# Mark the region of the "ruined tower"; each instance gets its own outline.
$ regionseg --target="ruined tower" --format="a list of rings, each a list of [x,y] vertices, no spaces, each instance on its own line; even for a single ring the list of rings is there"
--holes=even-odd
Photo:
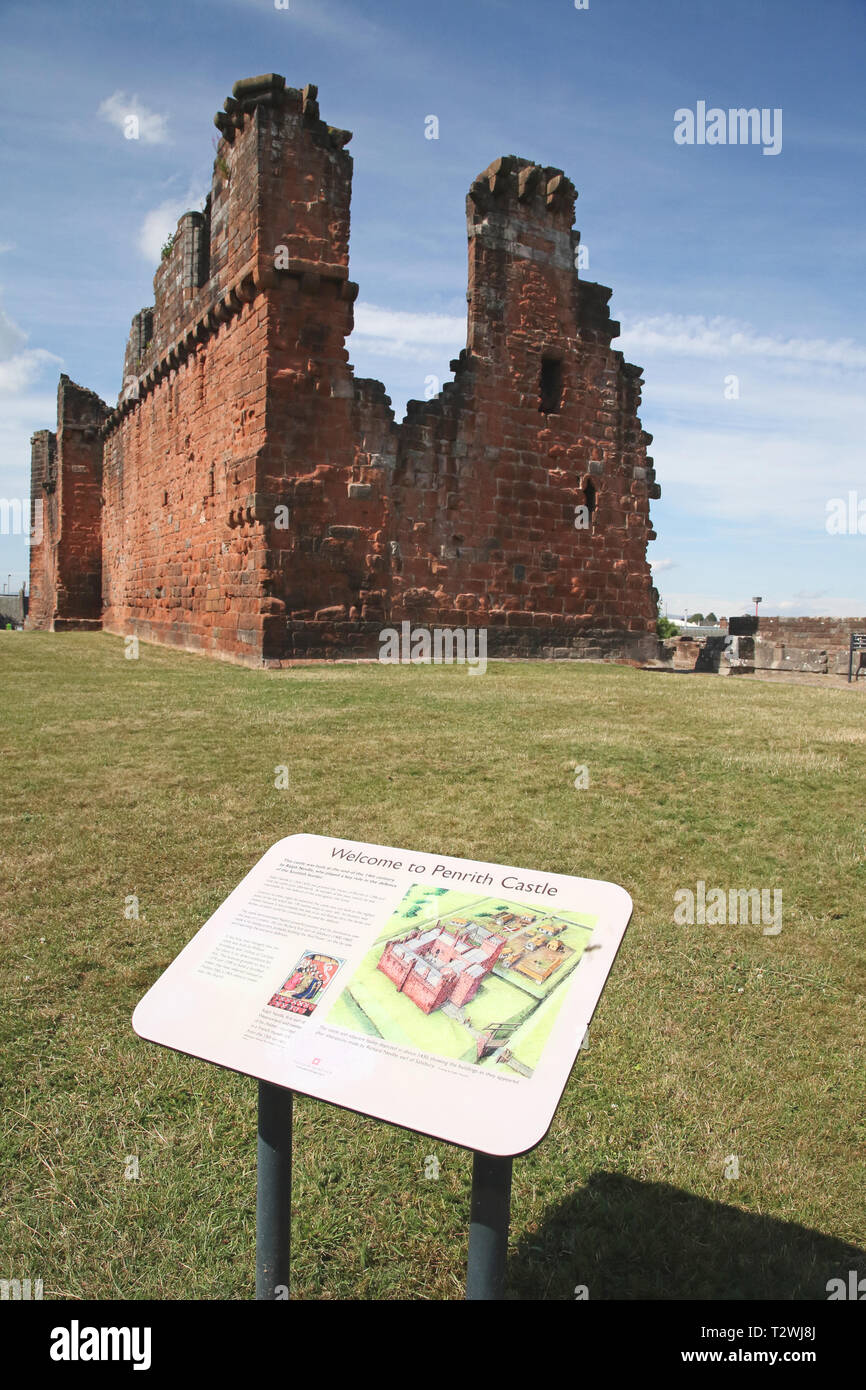
[[[655,608],[646,556],[650,496],[659,496],[637,413],[641,372],[609,347],[619,328],[607,312],[608,288],[580,281],[576,268],[579,235],[572,231],[575,189],[561,171],[507,156],[495,161],[473,184],[467,199],[469,269],[467,349],[453,365],[456,379],[435,402],[413,406],[401,433],[399,466],[394,489],[404,579],[417,586],[403,591],[403,604],[459,611],[492,628],[524,630],[521,639],[499,636],[498,648],[532,652],[547,646],[569,646],[581,635],[600,650],[640,650],[654,628]]]
[[[57,391],[57,431],[39,430],[31,439],[31,498],[34,514],[39,520],[30,549],[30,604],[27,626],[61,630],[68,627],[101,627],[102,508],[101,503],[103,451],[101,428],[110,411],[95,393],[78,386],[62,374]]]
[[[620,329],[607,313],[608,289],[581,281],[576,270],[575,189],[561,172],[510,156],[495,161],[473,184],[468,197],[469,301],[467,347],[452,365],[456,378],[431,402],[410,402],[405,423],[396,424],[382,384],[355,378],[346,351],[357,288],[347,277],[351,176],[350,135],[321,121],[314,86],[295,91],[274,74],[239,82],[215,120],[221,135],[205,210],[185,214],[154,278],[154,304],[134,317],[116,409],[62,378],[56,448],[47,430],[34,436],[33,487],[46,501],[45,538],[31,553],[31,625],[46,627],[101,621],[106,629],[260,665],[300,657],[376,653],[383,624],[485,627],[490,653],[648,655],[654,643],[655,607],[647,555],[650,498],[659,494],[638,416],[641,373],[609,345]]]

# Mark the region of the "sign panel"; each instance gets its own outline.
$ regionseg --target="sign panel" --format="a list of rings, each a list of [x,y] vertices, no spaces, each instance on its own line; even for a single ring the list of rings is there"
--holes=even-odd
[[[300,833],[281,840],[268,851],[163,974],[134,1011],[133,1026],[140,1036],[170,1048],[457,1145],[500,1156],[522,1153],[538,1144],[547,1132],[631,915],[633,902],[623,888],[610,883]]]

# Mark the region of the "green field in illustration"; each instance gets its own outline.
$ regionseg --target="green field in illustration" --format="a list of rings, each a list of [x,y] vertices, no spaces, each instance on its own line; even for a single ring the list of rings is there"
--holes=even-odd
[[[536,1066],[565,995],[565,987],[591,935],[596,920],[588,914],[561,912],[500,898],[415,884],[409,890],[332,1006],[327,1021],[349,1031],[374,1035],[439,1056],[457,1059],[528,1076]],[[491,953],[477,962],[477,988],[471,998],[460,1001],[465,958],[470,950],[477,956]],[[403,949],[398,959],[393,945]]]

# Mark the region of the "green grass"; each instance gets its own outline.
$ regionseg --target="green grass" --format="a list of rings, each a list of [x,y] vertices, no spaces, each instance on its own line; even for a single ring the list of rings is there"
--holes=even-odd
[[[855,1267],[864,1275],[864,903],[866,899],[866,708],[859,693],[705,677],[676,678],[603,664],[492,664],[482,679],[459,668],[344,665],[261,673],[143,645],[139,661],[124,660],[122,640],[103,635],[0,632],[3,887],[3,1216],[0,1277],[43,1277],[46,1297],[250,1298],[253,1285],[256,1083],[139,1041],[129,1023],[136,1001],[259,857],[278,838],[300,830],[618,881],[633,895],[635,915],[548,1139],[515,1165],[509,1295],[571,1299],[576,1283],[601,1297],[825,1297],[826,1280]],[[306,1298],[455,1298],[464,1278],[471,1161],[465,1152],[302,1098],[297,1099],[293,1295]],[[782,888],[783,932],[766,938],[759,926],[674,926],[674,892],[702,880],[709,886]],[[433,1152],[441,1161],[439,1181],[424,1180],[424,1158]],[[589,766],[590,789],[573,788],[575,763]],[[740,1179],[724,1179],[727,1155],[739,1156]],[[124,1179],[126,1156],[138,1156],[140,1180]],[[279,764],[289,766],[289,790],[274,789]],[[123,914],[131,894],[141,902],[138,921]]]

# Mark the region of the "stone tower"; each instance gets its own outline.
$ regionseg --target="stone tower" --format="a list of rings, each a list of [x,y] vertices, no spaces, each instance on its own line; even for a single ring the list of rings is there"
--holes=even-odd
[[[62,374],[57,391],[57,431],[39,430],[31,439],[31,499],[34,512],[40,519],[30,550],[30,603],[27,626],[57,629],[101,626],[102,611],[101,578],[102,559],[101,512],[103,448],[101,428],[110,411],[95,393],[78,386]]]

